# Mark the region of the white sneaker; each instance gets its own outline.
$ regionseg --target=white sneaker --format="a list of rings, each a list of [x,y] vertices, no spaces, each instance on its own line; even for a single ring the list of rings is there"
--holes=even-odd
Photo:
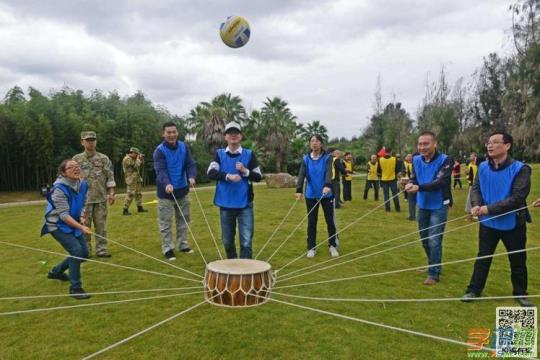
[[[336,247],[332,246],[330,246],[329,249],[329,251],[332,257],[338,257],[339,255],[338,251],[337,251]]]
[[[310,249],[307,253],[307,258],[313,258],[316,254],[316,250],[314,249]]]

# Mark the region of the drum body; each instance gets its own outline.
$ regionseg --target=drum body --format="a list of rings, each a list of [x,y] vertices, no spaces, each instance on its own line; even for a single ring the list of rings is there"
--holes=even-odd
[[[205,282],[205,299],[210,303],[216,305],[232,307],[243,307],[260,305],[266,302],[271,294],[271,289],[275,281],[274,275],[272,270],[270,264],[262,261],[247,259],[229,259],[215,261],[207,264],[204,282]]]

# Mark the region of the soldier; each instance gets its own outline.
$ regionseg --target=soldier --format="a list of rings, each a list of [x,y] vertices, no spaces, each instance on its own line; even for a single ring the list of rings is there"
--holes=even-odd
[[[144,154],[140,153],[139,149],[135,147],[131,147],[128,154],[123,158],[122,164],[125,180],[127,187],[126,196],[124,204],[123,215],[131,215],[128,209],[134,197],[137,205],[137,210],[139,213],[148,211],[142,207],[142,195],[141,191],[142,183],[142,178],[140,174],[140,169],[144,159]]]
[[[84,148],[84,152],[74,156],[73,159],[79,163],[81,167],[81,177],[87,181],[88,185],[88,195],[84,213],[86,221],[85,225],[90,228],[93,220],[95,227],[96,256],[100,257],[112,257],[107,250],[106,232],[107,202],[112,205],[115,199],[115,184],[112,164],[109,158],[105,155],[96,151],[96,133],[93,131],[85,131],[81,133],[81,143]],[[87,241],[89,257],[92,252],[90,235],[85,235],[85,240]]]

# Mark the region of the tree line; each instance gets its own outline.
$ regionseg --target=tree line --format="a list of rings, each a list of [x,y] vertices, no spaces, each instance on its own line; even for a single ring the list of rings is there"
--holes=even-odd
[[[98,90],[86,95],[80,90],[65,88],[45,95],[35,88],[29,88],[27,92],[16,86],[9,90],[0,104],[0,191],[36,189],[43,183],[50,183],[55,179],[56,166],[60,161],[82,151],[80,143],[80,131],[95,130],[98,135],[98,150],[108,155],[113,161],[117,183],[122,185],[121,160],[132,145],[140,148],[147,156],[142,175],[147,184],[153,183],[154,175],[151,158],[152,151],[161,140],[161,124],[170,121],[176,122],[182,139],[189,144],[197,162],[199,182],[206,182],[206,169],[216,148],[223,146],[222,133],[226,123],[237,120],[243,127],[244,145],[255,152],[265,172],[285,171],[293,174],[297,172],[302,155],[307,151],[307,140],[311,134],[318,133],[326,139],[329,147],[336,146],[355,155],[356,161],[362,163],[383,146],[402,154],[414,151],[416,134],[422,130],[428,129],[437,133],[441,150],[456,156],[463,156],[471,151],[484,152],[483,145],[488,133],[496,129],[510,131],[515,138],[514,156],[529,161],[540,161],[540,0],[519,0],[508,7],[513,20],[512,35],[515,52],[506,58],[494,53],[486,56],[479,68],[469,80],[461,78],[454,84],[448,84],[446,69],[442,68],[437,78],[433,80],[426,78],[425,94],[414,119],[396,98],[383,103],[380,77],[375,94],[374,109],[368,126],[350,139],[344,138],[328,139],[328,130],[318,119],[305,124],[300,123],[285,100],[279,97],[266,98],[261,107],[248,113],[242,104],[242,99],[229,93],[220,94],[209,101],[201,102],[183,116],[171,114],[166,108],[154,104],[140,91],[132,95],[122,97],[116,92],[104,93]]]

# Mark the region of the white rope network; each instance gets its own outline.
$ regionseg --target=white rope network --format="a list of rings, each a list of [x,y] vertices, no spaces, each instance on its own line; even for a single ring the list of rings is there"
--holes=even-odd
[[[182,217],[191,235],[200,255],[202,258],[206,266],[207,262],[201,250],[192,230],[190,225],[185,216],[173,192],[171,192],[171,194]]]
[[[218,245],[215,237],[208,220],[205,212],[203,208],[196,189],[194,185],[192,185],[193,192],[197,201],[199,207],[203,216],[209,232],[213,241],[220,259],[223,259],[220,249]]]

